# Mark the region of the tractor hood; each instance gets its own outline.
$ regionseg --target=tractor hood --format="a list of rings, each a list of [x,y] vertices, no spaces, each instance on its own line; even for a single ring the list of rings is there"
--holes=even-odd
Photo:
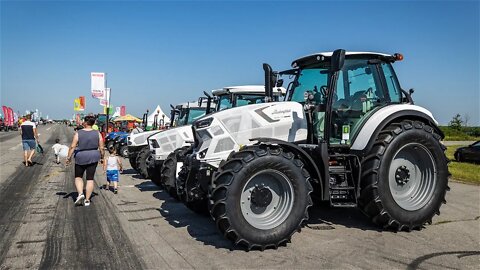
[[[148,139],[149,146],[151,151],[155,156],[155,160],[165,160],[170,153],[181,147],[189,145],[193,142],[193,135],[191,125],[184,126],[173,128],[159,133],[152,136]]]
[[[147,145],[147,138],[152,135],[163,131],[157,130],[153,130],[155,131],[150,131],[134,134],[129,135],[127,139],[128,141],[128,146],[140,146]]]
[[[260,138],[272,138],[292,142],[296,142],[306,140],[307,134],[307,123],[304,114],[302,104],[295,102],[272,102],[233,108],[212,114],[194,122],[195,142],[195,151],[199,160],[204,160],[213,166],[217,167],[220,161],[226,159],[231,151],[237,151],[243,145],[247,145],[252,144],[251,139]]]

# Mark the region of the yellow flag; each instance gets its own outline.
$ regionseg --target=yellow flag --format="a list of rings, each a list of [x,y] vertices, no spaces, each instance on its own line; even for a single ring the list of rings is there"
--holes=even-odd
[[[74,101],[74,111],[78,111],[82,110],[81,105],[80,98],[75,98]]]

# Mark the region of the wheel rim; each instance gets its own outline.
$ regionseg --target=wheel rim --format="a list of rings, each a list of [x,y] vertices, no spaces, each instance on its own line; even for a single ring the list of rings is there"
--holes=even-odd
[[[437,168],[432,154],[426,147],[418,143],[411,143],[405,145],[398,150],[393,159],[389,169],[389,183],[390,191],[396,203],[402,208],[409,211],[414,211],[420,209],[429,202],[433,195],[437,179]]]
[[[293,207],[294,198],[293,187],[288,177],[284,174],[275,170],[264,170],[253,175],[246,183],[242,191],[240,202],[241,209],[243,216],[248,223],[257,229],[266,230],[274,228],[278,226],[284,222],[290,214]]]

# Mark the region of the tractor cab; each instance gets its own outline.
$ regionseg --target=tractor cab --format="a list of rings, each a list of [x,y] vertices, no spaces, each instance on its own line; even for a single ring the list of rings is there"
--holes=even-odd
[[[326,141],[331,147],[348,147],[366,120],[382,107],[393,104],[399,104],[411,99],[408,94],[401,89],[391,63],[404,58],[398,54],[393,55],[365,52],[351,52],[341,55],[335,55],[331,52],[310,55],[297,60],[292,63],[293,69],[277,73],[277,83],[288,79],[288,100],[298,102],[304,105],[306,116],[309,123],[308,128],[308,143],[315,144]],[[343,58],[336,61],[342,65],[332,66],[332,57]],[[405,93],[408,98],[403,98],[402,93]]]
[[[216,111],[220,111],[226,109],[248,105],[263,103],[265,102],[265,87],[262,85],[246,85],[244,86],[237,86],[225,87],[221,89],[213,90],[212,89],[212,93],[215,97],[217,102]],[[273,93],[273,100],[278,101],[285,96],[286,92],[285,88],[281,87],[276,87]]]
[[[194,121],[199,118],[206,114],[207,107],[211,107],[210,106],[207,101],[203,101],[199,104],[192,102],[182,103],[175,106],[175,107],[171,105],[172,110],[171,113],[171,122],[170,126],[175,127],[189,125]]]

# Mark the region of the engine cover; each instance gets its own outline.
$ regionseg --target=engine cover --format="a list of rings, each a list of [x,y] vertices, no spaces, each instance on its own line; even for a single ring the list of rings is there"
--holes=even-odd
[[[277,139],[290,142],[294,142],[306,140],[307,136],[307,124],[304,113],[303,107],[300,103],[294,102],[275,102],[271,103],[267,103],[251,105],[224,110],[202,118],[203,121],[197,121],[196,125],[212,117],[211,123],[205,127],[197,125],[195,131],[195,135],[199,143],[196,150],[197,159],[205,162],[217,168],[221,161],[227,159],[228,155],[233,151],[238,151],[242,145],[250,145],[254,143],[249,139],[264,137]]]
[[[154,152],[155,160],[165,160],[169,154],[179,148],[185,146],[190,145],[193,140],[193,135],[191,125],[182,126],[174,128],[163,131],[150,137],[149,140],[156,140],[158,148],[153,147],[152,143],[149,143],[150,149],[153,154]]]

